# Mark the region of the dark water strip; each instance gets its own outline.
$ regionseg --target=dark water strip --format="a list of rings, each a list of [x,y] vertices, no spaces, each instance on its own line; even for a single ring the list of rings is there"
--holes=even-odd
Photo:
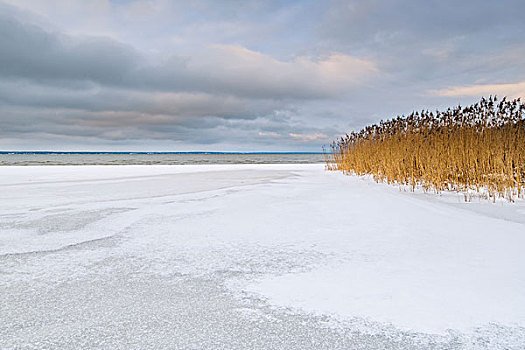
[[[323,153],[231,153],[209,152],[87,152],[0,152],[0,166],[26,166],[49,165],[175,165],[198,164],[298,164],[324,163],[325,159]]]

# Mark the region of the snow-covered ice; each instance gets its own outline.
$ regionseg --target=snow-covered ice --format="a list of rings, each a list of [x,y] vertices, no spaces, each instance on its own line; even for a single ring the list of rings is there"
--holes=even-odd
[[[104,166],[2,167],[0,178],[0,349],[87,348],[159,349],[324,349],[453,348],[522,349],[525,343],[525,203],[463,202],[462,196],[404,192],[366,179],[325,171],[323,164],[309,165]]]

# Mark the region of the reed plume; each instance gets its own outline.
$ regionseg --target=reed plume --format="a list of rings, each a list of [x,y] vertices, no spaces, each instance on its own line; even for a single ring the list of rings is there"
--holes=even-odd
[[[410,186],[413,190],[416,186],[421,186],[425,191],[432,190],[437,191],[450,190],[464,192],[466,201],[474,191],[494,199],[502,197],[512,201],[525,195],[525,104],[518,99],[510,100],[503,98],[500,102],[494,95],[471,106],[450,108],[444,111],[431,112],[423,110],[368,126],[358,132],[352,132],[332,143],[327,154],[328,169],[342,171],[347,174],[372,175],[376,181]]]

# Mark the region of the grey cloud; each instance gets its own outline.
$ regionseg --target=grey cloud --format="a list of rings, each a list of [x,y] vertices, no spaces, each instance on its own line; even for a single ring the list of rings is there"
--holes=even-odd
[[[456,36],[471,35],[478,32],[495,31],[502,27],[512,27],[521,28],[523,24],[523,13],[525,6],[522,0],[490,1],[477,1],[431,0],[427,1],[409,0],[392,1],[384,0],[335,0],[331,8],[327,13],[320,29],[328,38],[349,44],[356,44],[360,42],[370,42],[378,44],[405,44],[412,45],[414,41],[431,43],[437,39],[449,39]],[[512,32],[506,32],[507,35],[513,35]],[[521,36],[517,31],[514,36]]]
[[[494,64],[494,57],[504,56],[525,46],[525,38],[522,34],[525,29],[525,23],[522,18],[525,11],[525,2],[518,0],[494,1],[464,1],[442,0],[421,1],[413,0],[390,1],[382,0],[362,1],[334,1],[332,7],[326,14],[324,19],[318,26],[318,34],[331,47],[345,47],[346,51],[369,55],[377,61],[380,68],[400,84],[429,83],[440,86],[444,84],[456,85],[471,79],[485,78],[512,79],[525,73],[515,61],[510,64]]]
[[[365,89],[356,91],[345,97],[346,103],[339,102],[325,108],[335,115],[332,121],[346,130],[358,129],[367,124],[423,108],[428,109],[445,108],[452,105],[472,103],[481,96],[472,96],[460,98],[430,96],[429,91],[451,87],[477,84],[516,83],[525,80],[525,69],[522,63],[525,51],[525,23],[522,18],[525,8],[525,1],[509,0],[492,2],[443,0],[433,1],[400,0],[340,1],[336,0],[325,14],[323,20],[317,24],[317,37],[324,50],[338,49],[344,52],[371,57],[383,73],[381,79],[375,80]],[[350,117],[341,119],[341,110]]]
[[[130,47],[110,39],[99,38],[71,37],[50,32],[31,24],[24,23],[14,16],[0,15],[0,46],[6,52],[0,58],[0,76],[44,81],[76,80],[88,81],[107,86],[154,91],[224,93],[255,98],[307,98],[323,98],[337,93],[344,83],[346,87],[351,81],[352,75],[361,76],[374,71],[373,65],[367,62],[349,58],[345,61],[330,64],[340,64],[341,76],[329,75],[323,68],[323,62],[307,62],[285,63],[255,52],[233,46],[211,47],[204,49],[197,57],[185,58],[177,56],[154,65]]]
[[[0,47],[2,47],[2,54],[0,58],[0,75],[6,77],[19,77],[37,80],[89,80],[107,84],[117,84],[122,82],[125,76],[137,63],[139,58],[137,53],[131,48],[109,39],[97,38],[81,38],[74,40],[66,36],[47,32],[32,24],[26,24],[13,17],[0,14]]]
[[[64,142],[70,143],[74,140],[81,144],[88,142],[103,145],[135,144],[147,139],[149,143],[164,142],[164,144],[200,145],[210,150],[220,146],[227,142],[239,145],[240,149],[248,150],[252,147],[260,147],[264,149],[285,150],[305,150],[309,149],[319,151],[321,143],[326,143],[326,140],[319,140],[315,143],[306,144],[300,140],[290,137],[289,133],[300,134],[309,134],[324,133],[333,137],[336,131],[332,128],[324,128],[320,130],[306,126],[302,123],[285,118],[277,117],[273,114],[258,117],[254,119],[226,119],[219,117],[213,117],[191,118],[181,122],[164,124],[150,123],[132,123],[133,118],[140,118],[140,115],[129,113],[128,118],[132,122],[124,123],[117,123],[118,127],[101,124],[105,121],[115,123],[115,118],[99,119],[100,123],[89,113],[78,111],[72,114],[59,110],[37,110],[30,108],[17,108],[13,110],[9,108],[5,111],[11,117],[5,120],[0,117],[0,124],[6,127],[0,129],[0,147],[5,146],[5,140],[18,139],[36,139],[43,140],[55,149]],[[270,138],[259,135],[270,131],[280,135],[276,138]]]
[[[45,85],[32,82],[25,79],[0,81],[0,104],[41,108],[71,110],[70,114],[74,115],[72,111],[77,110],[92,112],[95,117],[105,118],[103,112],[133,112],[142,115],[142,123],[155,123],[154,115],[173,116],[167,122],[175,120],[175,118],[187,118],[212,115],[227,118],[254,118],[258,115],[268,113],[282,105],[282,102],[262,99],[257,100],[227,95],[200,93],[163,93],[143,91],[135,91],[127,89],[110,88],[88,83],[78,87]],[[118,120],[114,115],[115,123],[132,123],[133,120]]]
[[[27,14],[0,4],[0,147],[21,144],[24,140],[45,140],[46,144],[105,144],[108,148],[133,144],[135,149],[159,145],[220,148],[319,150],[324,141],[314,135],[333,137],[366,124],[423,108],[432,109],[473,102],[477,96],[460,97],[428,94],[432,90],[444,91],[453,86],[474,86],[478,84],[510,84],[525,81],[525,70],[522,63],[525,51],[525,23],[521,18],[525,8],[524,1],[508,0],[496,2],[388,0],[297,2],[230,1],[219,4],[215,1],[149,1],[150,13],[123,2],[94,15],[64,10],[57,14],[41,2],[26,0],[27,8],[37,9],[59,28],[89,34],[93,32],[114,34],[115,39],[73,35],[42,24]],[[106,28],[93,28],[100,23],[110,23]],[[85,20],[86,25],[74,25],[75,20]],[[84,9],[85,2],[71,0]]]
[[[223,144],[225,139],[244,145],[271,145],[275,140],[263,137],[269,132],[279,136],[281,145],[298,145],[298,140],[288,137],[292,134],[320,134],[319,129],[309,127],[289,117],[298,101],[319,100],[340,94],[361,78],[376,71],[372,63],[343,55],[327,55],[319,60],[303,59],[284,61],[235,45],[224,45],[204,47],[193,55],[173,55],[161,59],[146,56],[132,47],[112,39],[65,35],[25,21],[21,13],[0,5],[0,46],[5,53],[0,58],[0,125],[0,138],[7,140],[21,138],[65,142],[75,139],[114,143],[143,140],[162,140],[192,144]]]

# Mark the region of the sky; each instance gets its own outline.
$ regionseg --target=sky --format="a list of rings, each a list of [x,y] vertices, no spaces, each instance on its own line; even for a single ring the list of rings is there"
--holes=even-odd
[[[482,96],[494,95],[525,98],[525,0],[482,1],[432,0],[301,1],[219,0],[0,0],[0,150],[125,151],[318,151],[342,134],[382,120],[423,109],[433,110],[476,102]]]

